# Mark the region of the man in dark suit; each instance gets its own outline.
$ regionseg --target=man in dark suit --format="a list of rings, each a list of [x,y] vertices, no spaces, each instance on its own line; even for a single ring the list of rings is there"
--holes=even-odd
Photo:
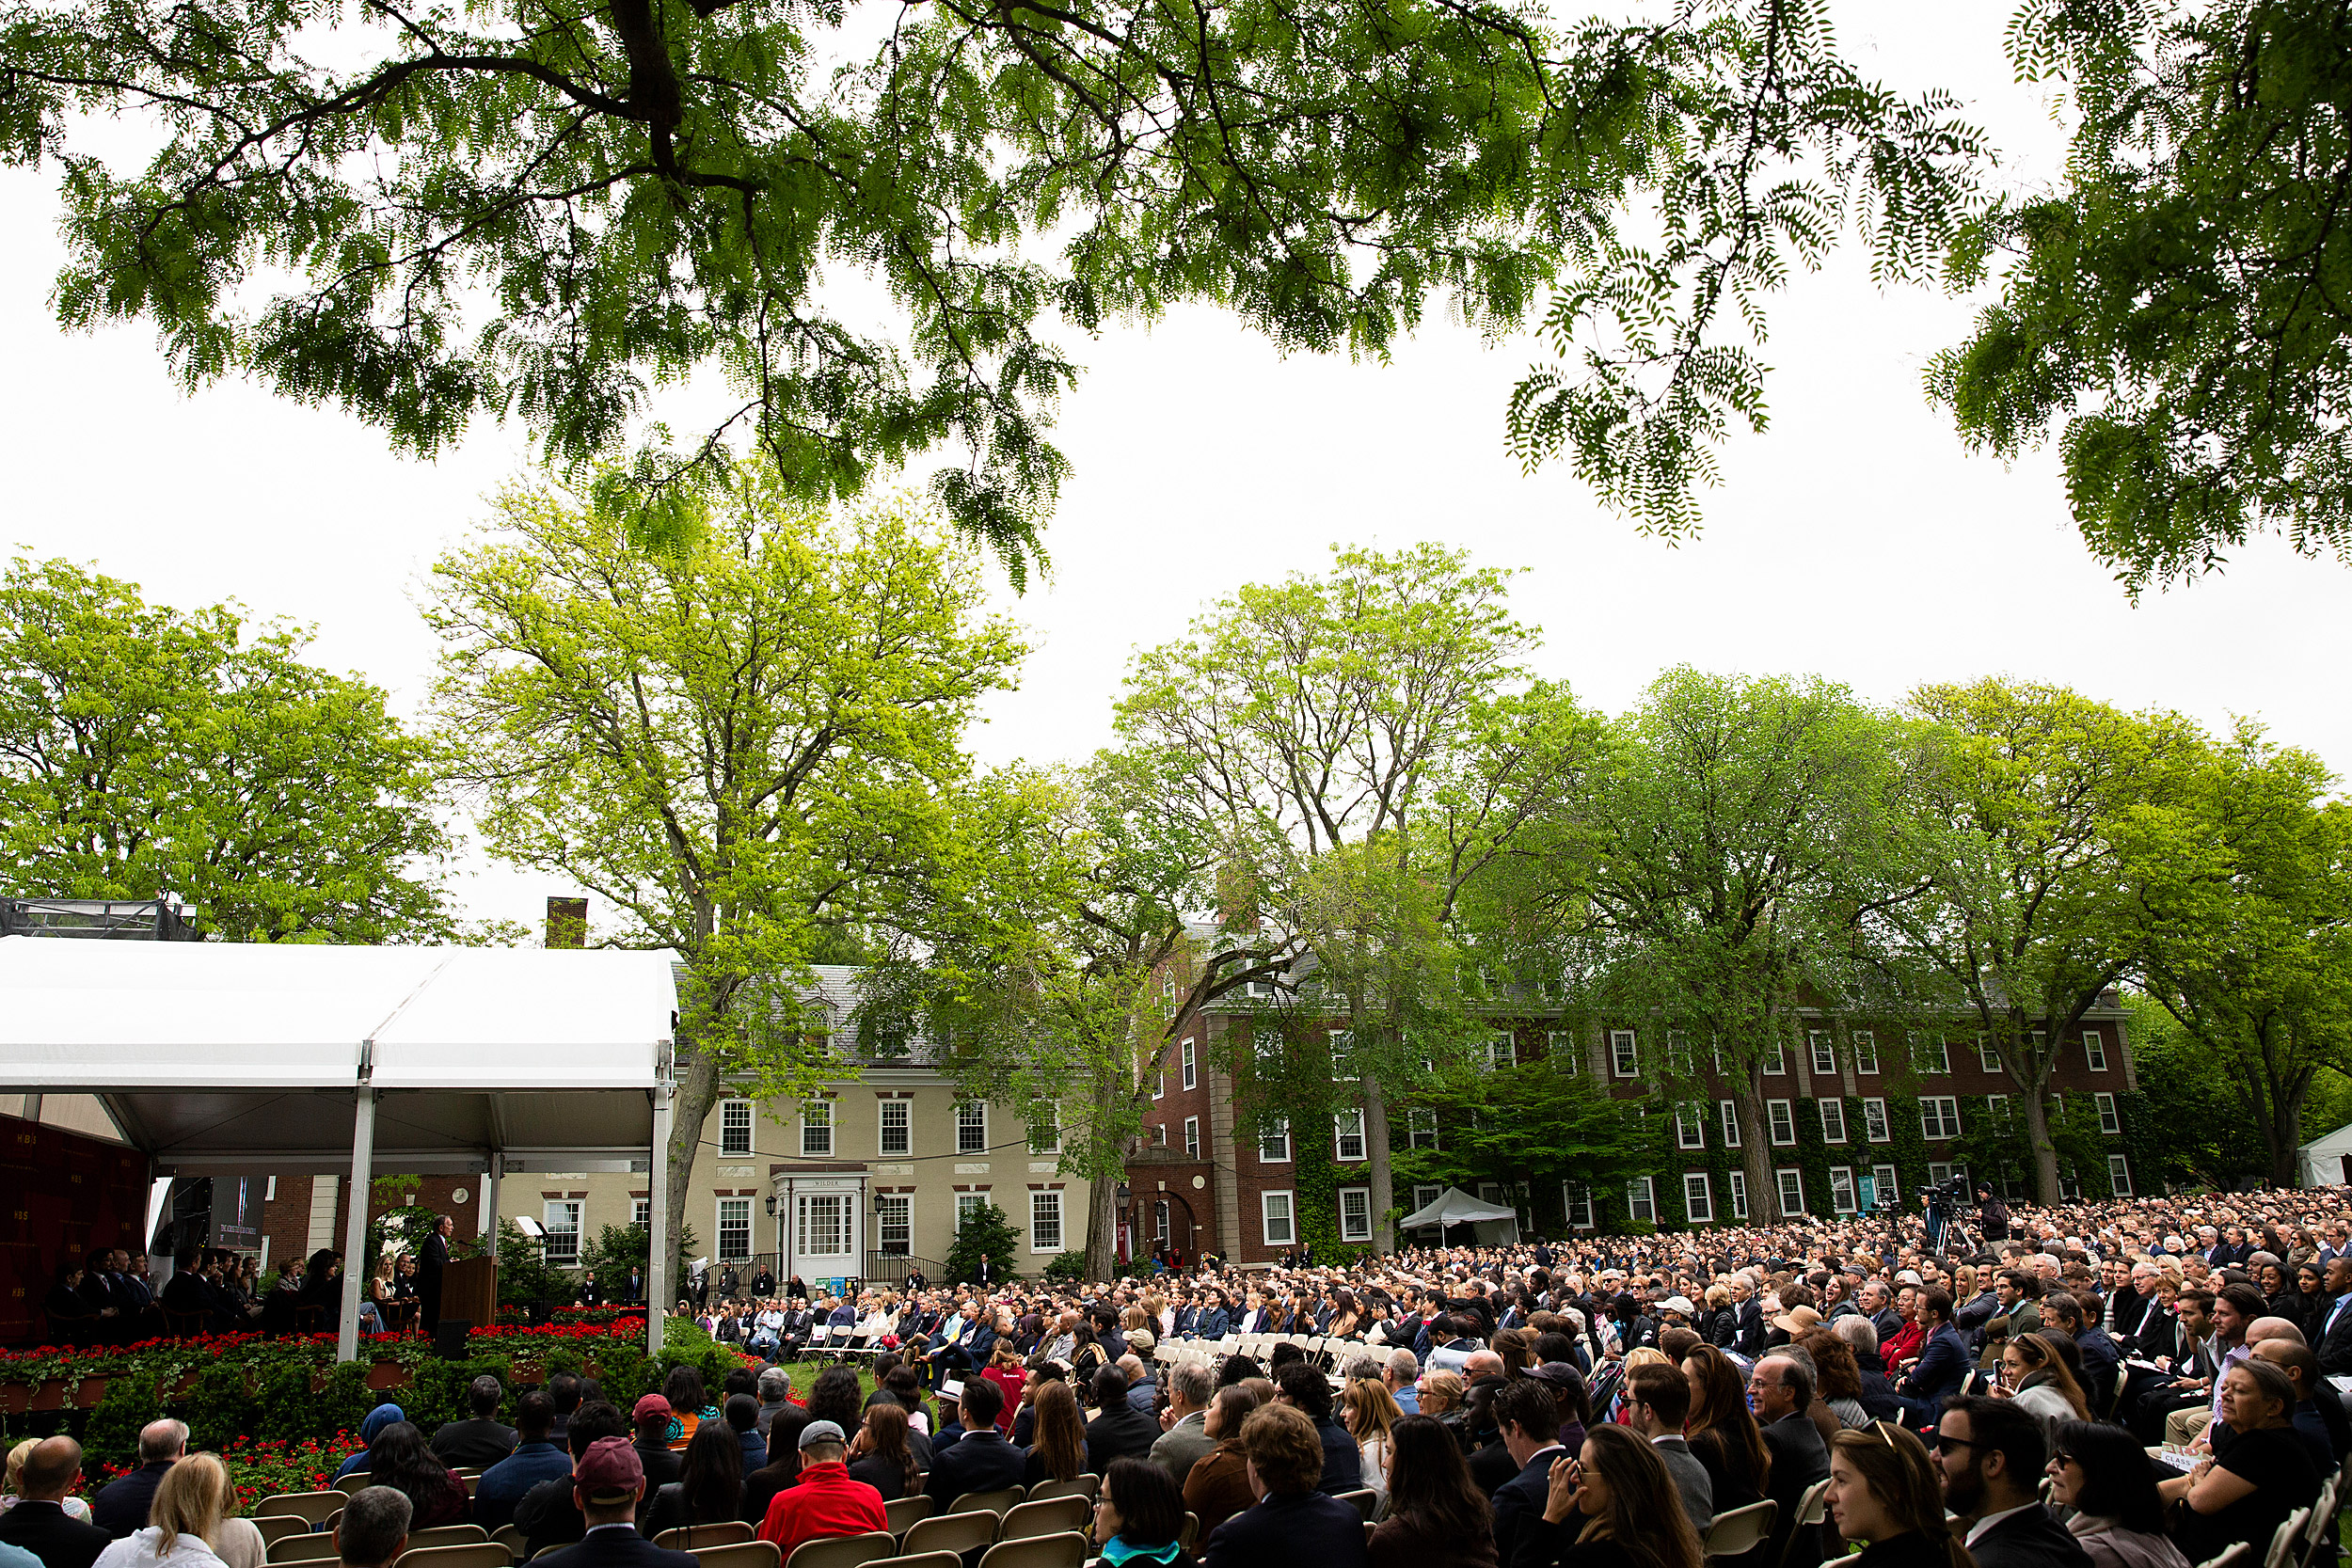
[[[1968,1354],[1952,1322],[1953,1305],[1950,1295],[1937,1287],[1917,1293],[1917,1320],[1926,1331],[1926,1339],[1909,1375],[1896,1388],[1906,1414],[1906,1423],[1921,1428],[1937,1418],[1944,1399],[1961,1390],[1970,1370]]]
[[[422,1329],[427,1336],[434,1335],[439,1323],[445,1271],[450,1260],[449,1237],[453,1227],[453,1218],[445,1214],[437,1217],[420,1252],[418,1269],[418,1284]]]
[[[39,1443],[25,1459],[18,1502],[0,1516],[0,1542],[32,1553],[47,1568],[87,1568],[113,1541],[107,1530],[71,1517],[63,1512],[63,1500],[80,1478],[83,1451],[74,1438],[59,1434]]]
[[[1493,1407],[1503,1443],[1518,1472],[1495,1492],[1492,1498],[1497,1561],[1510,1563],[1520,1524],[1543,1514],[1547,1497],[1550,1465],[1565,1452],[1558,1438],[1559,1421],[1556,1402],[1548,1386],[1530,1377],[1508,1382],[1494,1397]]]
[[[1004,1391],[991,1380],[976,1377],[963,1383],[960,1400],[964,1433],[947,1447],[934,1443],[932,1465],[925,1491],[943,1509],[965,1493],[997,1491],[1023,1485],[1027,1457],[1025,1451],[1005,1440],[996,1424],[1004,1405]]]
[[[1646,1366],[1635,1369],[1627,1381],[1628,1425],[1649,1441],[1669,1471],[1693,1528],[1703,1535],[1713,1522],[1714,1511],[1711,1478],[1683,1435],[1691,1400],[1689,1381],[1679,1370],[1671,1366]]]
[[[2331,1375],[2352,1374],[2352,1254],[2331,1259],[2326,1266],[2323,1287],[2330,1300],[2320,1321],[2320,1338],[2316,1349],[2323,1372]]]
[[[1813,1378],[1804,1366],[1785,1356],[1768,1355],[1754,1367],[1748,1386],[1750,1402],[1772,1457],[1766,1495],[1776,1503],[1775,1523],[1765,1560],[1820,1561],[1834,1554],[1824,1539],[1817,1538],[1791,1545],[1804,1492],[1829,1475],[1828,1453],[1818,1427],[1808,1414],[1814,1392]],[[1820,1528],[1823,1537],[1830,1527]]]
[[[1730,1287],[1735,1299],[1736,1330],[1734,1348],[1740,1354],[1752,1358],[1760,1354],[1764,1346],[1767,1329],[1760,1304],[1755,1297],[1752,1285],[1743,1277],[1735,1277]]]
[[[164,1475],[183,1456],[189,1429],[178,1420],[164,1418],[142,1428],[139,1438],[140,1467],[109,1483],[98,1493],[92,1503],[92,1523],[119,1541],[146,1526],[153,1497]]]
[[[2113,1408],[2121,1367],[2121,1351],[2096,1322],[2087,1321],[2078,1302],[2069,1291],[2046,1292],[2041,1304],[2046,1332],[2063,1333],[2075,1341],[2080,1356],[2080,1380],[2094,1418],[2104,1418]]]
[[[1354,1437],[1332,1418],[1330,1388],[1321,1370],[1302,1358],[1282,1364],[1274,1373],[1279,1402],[1303,1412],[1315,1426],[1327,1458],[1318,1479],[1317,1490],[1335,1496],[1362,1488],[1362,1450]]]
[[[585,1520],[585,1532],[578,1544],[558,1548],[534,1560],[543,1568],[697,1568],[697,1560],[686,1553],[658,1548],[635,1529],[636,1508],[646,1489],[644,1472],[637,1452],[626,1440],[614,1437],[598,1439],[576,1464],[573,1477],[576,1500]]]
[[[1271,1563],[1312,1563],[1317,1568],[1366,1568],[1368,1557],[1363,1517],[1353,1505],[1314,1490],[1325,1456],[1313,1423],[1300,1411],[1277,1403],[1253,1411],[1242,1425],[1241,1447],[1263,1495],[1258,1504],[1234,1513],[1210,1535],[1201,1557],[1203,1568],[1253,1568]]]
[[[1971,1523],[1963,1543],[1979,1568],[2090,1568],[2088,1554],[2039,1497],[2038,1489],[2048,1454],[2040,1420],[2010,1402],[1974,1395],[1957,1401],[1940,1418],[1936,1440],[1947,1506]]]
[[[485,1468],[511,1456],[518,1443],[518,1433],[494,1419],[504,1394],[498,1378],[485,1374],[473,1380],[468,1387],[471,1419],[442,1424],[432,1435],[428,1444],[434,1455],[449,1467]]]
[[[1102,1367],[1095,1375],[1089,1391],[1099,1413],[1085,1426],[1085,1442],[1089,1472],[1098,1476],[1105,1476],[1112,1461],[1121,1457],[1148,1458],[1161,1433],[1155,1417],[1134,1406],[1129,1398],[1130,1386],[1126,1374],[1114,1365]]]

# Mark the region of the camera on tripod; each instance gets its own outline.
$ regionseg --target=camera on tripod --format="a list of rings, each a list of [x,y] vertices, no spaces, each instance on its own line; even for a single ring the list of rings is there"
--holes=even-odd
[[[1941,1181],[1929,1183],[1922,1190],[1931,1208],[1953,1213],[1974,1208],[1973,1193],[1969,1181],[1964,1178],[1954,1176]]]

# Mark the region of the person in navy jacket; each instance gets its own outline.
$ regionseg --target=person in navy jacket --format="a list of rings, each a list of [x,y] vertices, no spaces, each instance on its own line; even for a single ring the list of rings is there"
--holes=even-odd
[[[1911,1425],[1931,1425],[1940,1418],[1946,1398],[1960,1392],[1972,1368],[1970,1357],[1952,1323],[1953,1304],[1950,1295],[1938,1288],[1918,1293],[1917,1320],[1926,1326],[1927,1336],[1911,1373],[1896,1390]]]
[[[1307,1414],[1277,1403],[1253,1411],[1243,1424],[1240,1441],[1257,1504],[1233,1514],[1209,1536],[1202,1556],[1203,1568],[1292,1568],[1308,1561],[1319,1568],[1368,1568],[1368,1554],[1363,1517],[1354,1505],[1315,1491],[1326,1461],[1322,1440]]]

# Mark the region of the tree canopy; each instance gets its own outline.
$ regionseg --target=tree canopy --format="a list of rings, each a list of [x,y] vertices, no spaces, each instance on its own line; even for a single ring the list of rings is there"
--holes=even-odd
[[[8,0],[0,7],[0,160],[61,164],[68,261],[55,295],[64,324],[151,323],[186,382],[242,372],[287,398],[347,408],[415,453],[439,451],[479,418],[517,419],[559,463],[637,454],[622,477],[662,500],[640,523],[678,524],[666,498],[691,472],[724,478],[731,442],[749,437],[796,500],[834,500],[907,460],[939,451],[933,501],[1022,571],[1067,465],[1044,431],[1078,368],[1056,337],[1200,300],[1227,308],[1282,349],[1380,356],[1437,302],[1495,335],[1539,321],[1548,351],[1510,403],[1508,443],[1528,463],[1562,456],[1649,528],[1689,529],[1712,440],[1735,420],[1762,425],[1761,299],[1856,227],[1883,275],[1924,272],[1973,202],[1981,142],[1942,93],[1902,99],[1845,63],[1818,0],[1708,0],[1651,19],[1557,22],[1519,0],[942,3],[871,9],[766,0],[371,0],[322,9],[283,0]],[[653,389],[707,369],[724,380],[729,410],[676,443],[647,421]],[[86,122],[122,114],[156,130],[161,144],[142,166],[118,168],[89,150]]]

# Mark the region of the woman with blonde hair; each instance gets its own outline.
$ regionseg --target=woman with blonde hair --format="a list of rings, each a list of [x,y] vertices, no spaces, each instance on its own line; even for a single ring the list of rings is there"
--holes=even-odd
[[[2040,1332],[2015,1336],[2004,1344],[2000,1354],[2000,1381],[1993,1391],[1998,1397],[2005,1397],[2038,1418],[2048,1434],[2062,1421],[2089,1421],[2090,1418],[2081,1387],[2048,1338]]]
[[[1830,1521],[1849,1542],[1861,1543],[1864,1549],[1846,1568],[1975,1568],[1971,1557],[1947,1527],[1938,1466],[1917,1436],[1883,1419],[1865,1429],[1839,1433],[1831,1447],[1829,1483],[1824,1497]]]
[[[93,1568],[254,1568],[264,1557],[259,1531],[250,1521],[230,1517],[233,1497],[224,1465],[215,1454],[201,1452],[184,1457],[166,1471],[151,1504],[150,1524],[101,1551]]]
[[[1405,1414],[1384,1384],[1374,1379],[1350,1380],[1342,1396],[1342,1424],[1359,1444],[1362,1456],[1361,1472],[1365,1485],[1378,1497],[1384,1497],[1387,1489],[1386,1462],[1394,1424]]]
[[[1419,1382],[1418,1407],[1421,1413],[1438,1417],[1443,1417],[1459,1411],[1464,1398],[1466,1385],[1457,1373],[1440,1370],[1425,1373]]]
[[[24,1471],[32,1451],[43,1439],[29,1436],[10,1448],[6,1462],[5,1493],[0,1495],[0,1513],[15,1506],[20,1499]],[[60,1505],[64,1513],[70,1517],[86,1524],[90,1522],[91,1513],[89,1502],[80,1497],[69,1496]]]

